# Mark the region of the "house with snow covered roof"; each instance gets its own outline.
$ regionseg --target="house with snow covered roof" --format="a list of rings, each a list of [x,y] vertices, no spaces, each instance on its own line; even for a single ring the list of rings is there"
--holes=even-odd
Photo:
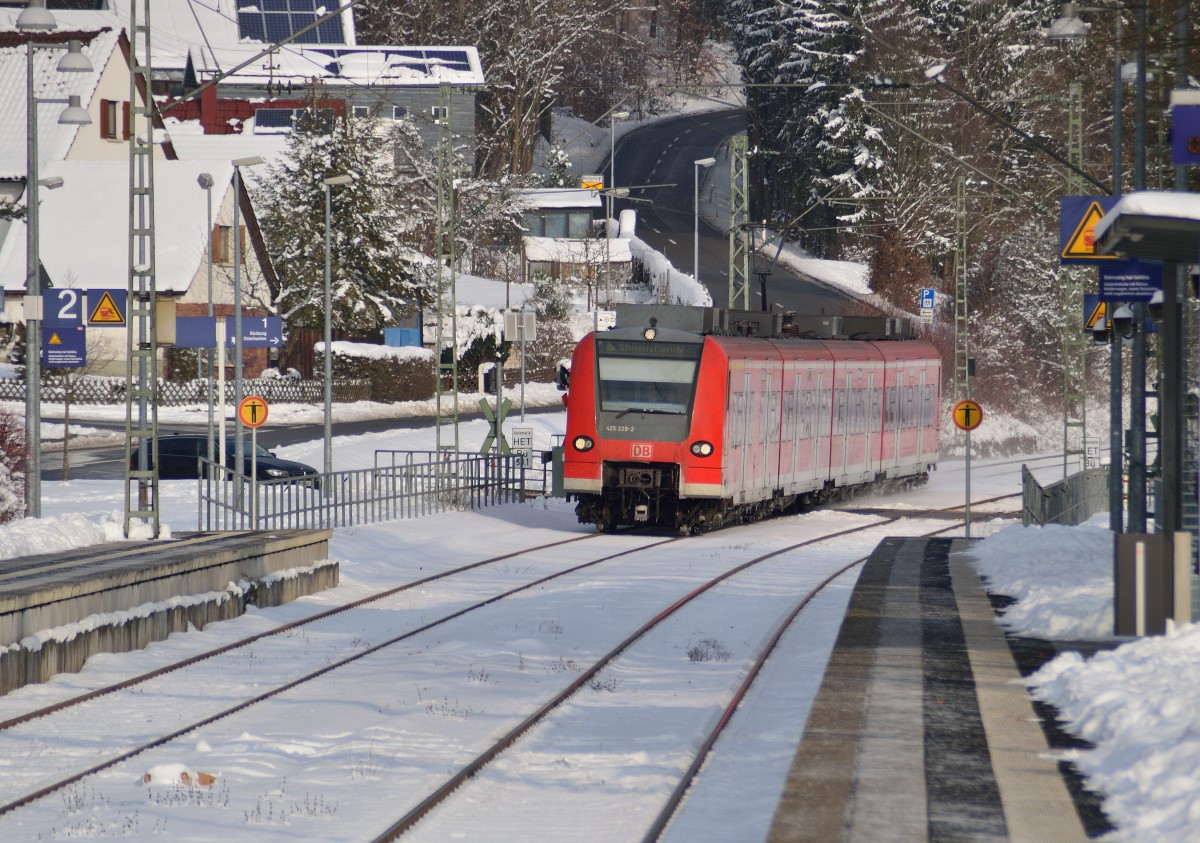
[[[558,279],[577,278],[587,282],[589,297],[594,287],[602,288],[606,284],[625,284],[632,275],[632,255],[629,238],[622,238],[614,225],[610,229],[610,237],[596,236],[595,225],[596,213],[603,215],[603,202],[598,190],[569,188],[542,188],[520,191],[521,200],[527,207],[523,219],[525,234],[522,238],[523,273],[526,283],[541,277]]]
[[[357,43],[353,9],[346,9],[261,59],[251,62],[266,45],[309,27],[335,6],[326,0],[153,0],[149,24],[155,94],[167,112],[168,122],[199,120],[206,134],[251,133],[265,135],[291,132],[297,116],[311,100],[327,101],[331,113],[374,113],[387,120],[411,116],[428,146],[438,141],[439,122],[448,116],[456,145],[473,155],[475,130],[475,93],[485,82],[477,48],[469,46],[370,46]],[[128,28],[131,2],[142,12],[141,0],[94,0],[92,10],[80,10],[72,0],[46,0],[64,26]],[[176,104],[170,100],[209,82],[217,82],[197,99]],[[0,28],[5,14],[14,19],[18,11],[5,12],[5,5],[24,6],[24,0],[0,0]],[[447,116],[439,89],[445,84],[452,92]]]
[[[27,202],[26,52],[34,42],[34,95],[41,101],[37,107],[39,181],[62,180],[58,188],[39,190],[39,238],[43,286],[89,289],[124,289],[128,282],[129,149],[126,131],[130,82],[127,40],[121,30],[70,31],[62,28],[35,36],[0,30],[0,200],[21,209]],[[244,314],[263,313],[271,270],[247,192],[242,190],[239,231],[233,231],[232,159],[179,161],[170,142],[155,146],[156,285],[161,301],[177,303],[179,315],[203,315],[208,307],[208,260],[213,259],[213,306],[220,315],[232,314],[232,263],[234,236],[243,246]],[[22,215],[0,215],[0,283],[4,292],[4,322],[23,325],[27,261],[27,229]],[[124,330],[92,328],[104,347],[97,354],[109,359],[108,372],[124,374],[126,339]],[[79,40],[93,70],[85,73],[60,73],[55,69],[62,50],[48,46],[69,38]],[[63,107],[56,101],[75,95],[91,117],[91,125],[60,125],[57,119]],[[266,353],[248,354],[245,365],[251,374],[267,365]],[[210,194],[198,182],[201,173],[210,174],[213,228],[208,227]]]

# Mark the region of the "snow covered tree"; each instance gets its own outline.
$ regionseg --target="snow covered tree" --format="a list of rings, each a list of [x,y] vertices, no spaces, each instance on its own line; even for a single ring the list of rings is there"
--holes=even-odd
[[[331,187],[333,327],[340,330],[372,330],[394,324],[397,318],[412,313],[429,295],[422,279],[423,256],[402,240],[405,232],[415,227],[396,189],[393,149],[374,117],[336,118],[331,125],[321,123],[315,110],[309,110],[289,137],[287,151],[281,162],[271,165],[252,188],[268,250],[280,280],[271,290],[273,308],[290,324],[314,327],[324,324],[325,178],[344,174],[352,176],[351,183]]]

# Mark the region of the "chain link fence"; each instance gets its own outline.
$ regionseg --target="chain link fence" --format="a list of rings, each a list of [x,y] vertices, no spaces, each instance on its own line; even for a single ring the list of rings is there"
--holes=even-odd
[[[91,377],[78,380],[68,387],[48,377],[41,385],[41,399],[46,402],[63,403],[69,395],[71,404],[88,405],[121,405],[125,403],[125,378],[108,378]],[[244,379],[244,394],[258,395],[271,403],[290,403],[322,405],[324,400],[324,382],[320,380],[299,380],[283,378]],[[208,384],[204,378],[183,382],[159,380],[159,406],[183,406],[206,405],[208,400]],[[371,385],[368,379],[332,381],[332,400],[339,403],[371,400]],[[24,379],[0,378],[0,400],[24,401],[26,385]],[[228,380],[225,384],[226,404],[233,404],[235,400],[235,384]],[[214,400],[219,400],[219,383],[213,382]]]

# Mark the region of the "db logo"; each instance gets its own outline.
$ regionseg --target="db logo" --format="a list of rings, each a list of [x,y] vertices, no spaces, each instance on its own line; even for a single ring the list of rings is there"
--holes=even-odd
[[[631,456],[635,459],[652,459],[653,447],[651,443],[632,443],[631,450]]]

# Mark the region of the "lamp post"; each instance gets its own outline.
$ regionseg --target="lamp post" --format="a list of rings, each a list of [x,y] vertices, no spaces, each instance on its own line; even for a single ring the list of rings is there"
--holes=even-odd
[[[1131,377],[1129,519],[1130,532],[1144,532],[1146,516],[1145,477],[1145,347],[1144,318],[1141,307],[1135,306],[1130,314],[1133,336],[1133,371]],[[1074,3],[1063,3],[1059,17],[1049,27],[1046,37],[1056,40],[1078,40],[1088,37],[1089,28],[1077,13],[1115,14],[1114,68],[1113,75],[1111,194],[1119,197],[1122,192],[1122,66],[1120,46],[1123,34],[1123,7],[1080,7]],[[1122,339],[1115,330],[1110,333],[1110,465],[1109,484],[1110,528],[1116,535],[1124,530],[1123,476]],[[1144,188],[1145,65],[1144,52],[1145,0],[1139,0],[1137,12],[1139,31],[1137,58],[1135,181],[1138,190]],[[1116,302],[1107,302],[1110,313],[1116,309]]]
[[[210,319],[214,318],[213,290],[213,270],[212,261],[213,239],[212,204],[212,189],[215,181],[210,173],[202,173],[197,177],[198,184],[206,193],[207,221],[207,256],[206,260],[207,276],[207,314]],[[208,440],[207,455],[208,461],[213,462],[214,434],[213,349],[209,349],[207,356],[207,373],[206,390],[208,414],[207,419],[207,434]]]
[[[609,171],[610,181],[609,188],[616,188],[615,167],[615,126],[617,121],[626,119],[630,116],[630,112],[626,111],[618,111],[610,113],[610,164]]]
[[[331,347],[332,339],[331,242],[331,190],[333,186],[349,184],[353,179],[348,173],[323,179],[325,199],[324,314],[324,382],[323,386],[324,408],[324,431],[323,435],[325,480],[322,484],[324,495],[328,498],[330,491],[329,475],[332,471],[332,351]]]
[[[699,283],[699,250],[698,246],[699,234],[699,175],[702,168],[712,167],[717,162],[713,156],[694,161],[694,241],[693,245],[694,269],[694,278]]]
[[[609,227],[609,222],[612,216],[612,199],[617,198],[623,198],[629,195],[629,188],[611,188],[603,191],[606,201],[605,238],[605,307],[611,307],[611,233]],[[594,322],[599,316],[594,315]],[[599,308],[597,303],[597,312]]]
[[[235,407],[239,407],[244,396],[243,365],[243,347],[241,271],[240,204],[241,184],[241,168],[264,164],[264,159],[258,155],[233,160],[234,189],[233,194],[233,224],[232,231],[234,262],[233,268],[235,371]],[[244,430],[240,414],[235,411],[235,462],[236,470],[239,474],[244,472]],[[241,506],[243,499],[242,483],[237,483],[237,504]]]
[[[40,461],[41,315],[41,266],[39,250],[39,214],[38,141],[37,104],[44,102],[62,102],[62,100],[40,99],[35,96],[34,79],[34,42],[31,37],[26,46],[27,175],[26,180],[26,253],[27,257],[25,295],[26,335],[25,363],[26,367],[26,440],[27,460],[25,490],[26,500],[25,515],[36,518],[41,516]],[[45,0],[31,0],[16,21],[17,30],[29,33],[53,31],[57,25],[55,18],[45,7]],[[68,51],[56,68],[61,72],[88,72],[92,70],[91,63],[83,53],[80,40],[71,40],[67,44],[51,43],[43,45],[48,48],[67,47]],[[80,104],[80,96],[72,95],[67,100],[68,108],[60,115],[59,123],[66,125],[87,125],[92,121]],[[44,185],[51,188],[62,185],[58,183]]]

